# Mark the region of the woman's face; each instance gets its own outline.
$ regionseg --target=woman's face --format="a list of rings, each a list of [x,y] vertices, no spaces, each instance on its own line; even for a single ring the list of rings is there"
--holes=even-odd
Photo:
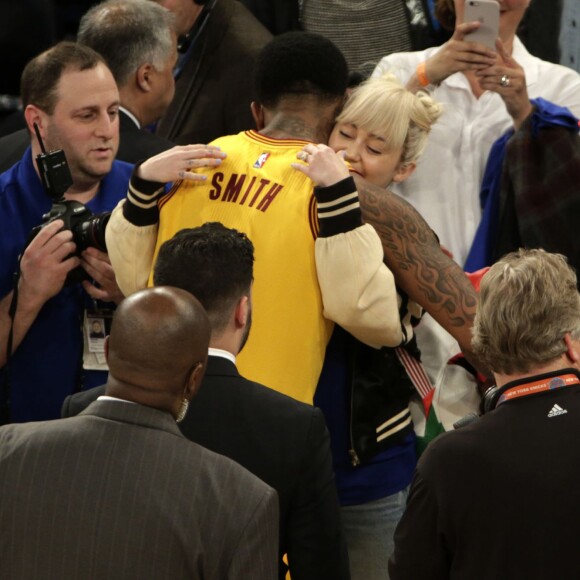
[[[400,162],[403,150],[388,151],[387,142],[383,137],[372,134],[352,124],[344,123],[336,123],[329,140],[329,146],[337,152],[342,151],[346,152],[345,160],[350,163],[354,170],[371,183],[385,188],[393,181],[402,181],[412,170],[408,171],[409,166],[403,169]]]
[[[500,28],[499,35],[502,40],[511,40],[515,35],[519,24],[522,19],[531,0],[497,0],[500,10]],[[456,17],[456,23],[460,23],[464,22],[464,9],[465,3],[469,0],[454,0]]]

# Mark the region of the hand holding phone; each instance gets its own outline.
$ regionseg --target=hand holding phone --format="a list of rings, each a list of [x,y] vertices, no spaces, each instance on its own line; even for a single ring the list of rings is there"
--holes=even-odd
[[[467,0],[465,4],[464,17],[464,22],[479,21],[480,25],[478,29],[465,35],[464,39],[467,41],[480,43],[495,51],[495,44],[499,31],[499,4],[494,0]]]

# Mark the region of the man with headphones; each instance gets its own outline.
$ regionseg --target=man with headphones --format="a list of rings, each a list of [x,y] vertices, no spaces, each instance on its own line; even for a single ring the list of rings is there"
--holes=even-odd
[[[406,511],[395,533],[395,550],[389,565],[391,579],[429,580],[454,578],[485,579],[508,578],[579,578],[580,568],[577,559],[577,539],[580,535],[580,465],[576,443],[580,438],[580,298],[575,274],[563,255],[538,250],[519,249],[494,264],[482,280],[478,308],[473,329],[473,350],[493,372],[496,383],[483,400],[484,417],[458,430],[444,434],[434,441],[420,459],[410,492]]]
[[[159,4],[174,13],[179,40],[178,45],[180,56],[175,70],[176,86],[173,100],[156,128],[156,134],[177,144],[208,143],[219,137],[254,128],[254,122],[250,110],[250,104],[255,98],[253,79],[255,61],[260,51],[272,38],[271,34],[238,0],[154,0]]]

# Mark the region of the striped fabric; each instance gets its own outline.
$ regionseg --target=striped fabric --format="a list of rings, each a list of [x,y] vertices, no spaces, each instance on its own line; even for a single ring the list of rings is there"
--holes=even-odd
[[[396,349],[397,355],[409,376],[422,399],[425,399],[434,389],[434,388],[422,365],[416,358],[412,356],[403,348]]]
[[[411,41],[404,0],[303,0],[301,16],[302,24],[306,30],[319,33],[333,41],[344,52],[350,71],[366,70],[370,73],[381,58],[394,52],[402,52],[411,50]]]
[[[277,577],[278,502],[276,492],[231,460],[211,452],[185,439],[168,413],[142,406],[116,401],[95,401],[78,417],[45,422],[8,425],[0,429],[0,487],[3,491],[0,506],[0,578],[19,580],[79,580],[118,579],[129,580],[202,578],[206,579],[253,578],[272,580]]]
[[[435,390],[420,361],[409,354],[405,348],[399,346],[395,351],[401,363],[404,367],[416,390],[420,396],[425,409],[425,415],[428,416],[433,396]]]
[[[327,237],[350,231],[360,226],[362,222],[360,206],[358,195],[353,177],[349,177],[327,187],[315,187],[314,191],[317,202],[318,221],[320,225],[319,237]]]
[[[348,212],[360,208],[358,196],[358,192],[355,191],[331,202],[321,203],[318,204],[318,215],[319,219],[324,219],[337,216]]]
[[[412,420],[410,410],[406,408],[396,415],[392,417],[387,421],[380,425],[376,428],[377,438],[377,442],[379,442],[386,438],[395,434],[411,424]]]

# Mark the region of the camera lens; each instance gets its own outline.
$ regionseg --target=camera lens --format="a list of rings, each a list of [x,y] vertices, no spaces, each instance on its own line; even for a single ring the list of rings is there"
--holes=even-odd
[[[98,215],[92,216],[76,225],[73,230],[73,237],[77,247],[77,253],[89,247],[94,247],[101,251],[106,252],[105,230],[111,214],[111,212],[106,212]]]

